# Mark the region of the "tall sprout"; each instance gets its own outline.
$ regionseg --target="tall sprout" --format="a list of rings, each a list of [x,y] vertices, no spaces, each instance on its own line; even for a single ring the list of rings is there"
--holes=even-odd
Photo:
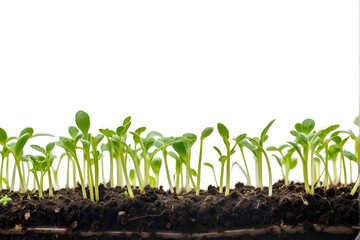
[[[204,129],[201,135],[200,142],[199,160],[198,162],[197,183],[196,195],[199,196],[200,191],[200,187],[201,171],[201,162],[202,158],[203,144],[203,140],[209,136],[210,136],[213,131],[213,128],[211,127],[209,127]]]

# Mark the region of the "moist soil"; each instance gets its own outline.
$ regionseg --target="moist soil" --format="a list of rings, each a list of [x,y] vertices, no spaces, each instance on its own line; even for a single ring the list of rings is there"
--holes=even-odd
[[[354,196],[350,195],[351,187],[333,186],[326,190],[322,188],[315,188],[315,195],[305,194],[304,184],[292,183],[285,188],[283,180],[273,185],[273,195],[269,197],[267,188],[261,190],[238,183],[228,196],[219,193],[217,188],[210,186],[197,197],[194,191],[188,193],[174,194],[159,188],[146,187],[143,194],[138,189],[134,189],[135,198],[131,200],[126,193],[126,188],[117,187],[111,188],[99,185],[100,202],[92,202],[88,199],[83,199],[79,187],[74,190],[66,189],[55,191],[55,197],[50,199],[45,191],[45,200],[39,200],[37,193],[28,192],[24,194],[4,190],[0,192],[1,196],[6,194],[13,200],[5,207],[0,205],[0,239],[162,239],[155,234],[159,232],[182,233],[191,234],[196,233],[221,232],[237,229],[265,228],[272,226],[302,226],[306,232],[291,233],[287,232],[265,232],[261,234],[246,234],[239,237],[207,237],[203,234],[202,239],[355,239],[357,232],[337,234],[315,231],[314,225],[352,227],[359,226],[359,213],[358,190]],[[129,235],[80,235],[85,232],[100,233],[111,231],[123,231],[134,232]],[[36,232],[31,229],[42,227],[66,229],[66,233],[50,232]],[[149,235],[140,235],[144,231]]]

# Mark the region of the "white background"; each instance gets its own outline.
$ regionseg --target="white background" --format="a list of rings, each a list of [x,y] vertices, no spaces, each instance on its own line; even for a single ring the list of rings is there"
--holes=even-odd
[[[315,120],[317,130],[335,123],[340,123],[343,129],[356,129],[353,120],[358,113],[358,1],[330,0],[307,0],[195,1],[1,1],[0,6],[0,125],[11,135],[17,135],[25,126],[32,126],[36,132],[48,132],[58,136],[67,134],[67,127],[75,124],[74,117],[77,110],[85,110],[91,117],[91,131],[96,135],[100,127],[116,128],[128,114],[133,117],[133,129],[144,125],[150,130],[157,130],[166,135],[178,136],[186,132],[193,132],[199,135],[204,128],[222,122],[229,128],[232,138],[243,132],[251,136],[259,135],[263,127],[272,119],[277,119],[269,133],[269,139],[265,146],[279,145],[293,139],[289,133],[295,123],[311,117]],[[210,138],[205,140],[204,160],[217,165],[217,155],[212,146],[217,145],[224,149],[218,133],[214,131]],[[203,186],[213,183],[211,172],[204,168]],[[293,180],[302,180],[301,163],[289,177]],[[276,162],[272,157],[274,181],[282,177]],[[237,168],[231,182],[245,181]],[[248,153],[247,160],[254,176],[253,157]],[[198,142],[193,153],[193,168],[197,163]],[[34,139],[32,143],[44,144],[52,139]],[[238,152],[232,159],[243,163]],[[163,168],[161,183],[167,186]],[[353,146],[348,144],[347,149],[353,151]],[[268,178],[264,175],[265,184]]]

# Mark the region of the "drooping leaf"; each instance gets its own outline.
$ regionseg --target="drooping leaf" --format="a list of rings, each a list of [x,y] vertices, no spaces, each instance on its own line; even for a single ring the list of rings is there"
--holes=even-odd
[[[40,146],[36,145],[30,145],[30,147],[44,154],[45,156],[46,154],[46,152],[44,148]]]
[[[179,161],[179,156],[177,155],[172,151],[168,151],[167,154],[171,157],[175,159],[177,161]]]
[[[135,131],[138,135],[142,135],[140,134],[143,133],[146,129],[146,127],[141,127],[135,130]]]
[[[211,135],[213,131],[213,127],[208,127],[204,129],[201,135],[201,140],[202,140]]]
[[[93,140],[93,142],[94,146],[98,146],[101,141],[103,140],[104,136],[103,134],[99,134],[92,138]]]
[[[80,111],[77,112],[75,118],[76,124],[77,126],[84,135],[85,136],[87,136],[90,126],[90,119],[89,115],[85,112],[80,110]]]

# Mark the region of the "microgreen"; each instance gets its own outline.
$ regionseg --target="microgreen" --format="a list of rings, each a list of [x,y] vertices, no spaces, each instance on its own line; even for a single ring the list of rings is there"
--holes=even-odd
[[[205,128],[202,133],[200,139],[200,149],[199,156],[198,167],[198,171],[197,184],[196,195],[199,196],[200,191],[200,187],[201,169],[202,152],[203,150],[203,140],[209,136],[210,136],[213,131],[213,128],[211,127],[207,127],[209,128]]]
[[[66,188],[69,188],[70,164],[72,163],[73,188],[77,186],[77,177],[80,181],[83,198],[87,198],[86,186],[89,191],[90,199],[95,202],[100,200],[99,192],[100,174],[104,185],[109,181],[111,187],[119,186],[128,188],[124,194],[134,197],[132,189],[138,187],[142,193],[146,186],[159,187],[159,181],[161,169],[164,165],[170,192],[180,194],[182,189],[188,192],[193,188],[199,197],[202,177],[202,165],[212,169],[216,186],[221,194],[225,190],[225,195],[229,195],[231,171],[237,165],[246,179],[247,185],[251,185],[250,173],[246,159],[244,148],[251,151],[255,159],[255,184],[257,188],[263,189],[263,180],[262,159],[266,160],[269,180],[269,195],[272,195],[272,177],[271,166],[267,152],[273,152],[273,156],[280,168],[286,186],[290,183],[290,171],[297,166],[297,159],[294,154],[298,155],[303,164],[303,175],[306,193],[315,194],[315,187],[321,186],[327,189],[332,184],[343,182],[345,187],[352,182],[352,162],[358,163],[358,138],[351,130],[345,131],[338,131],[339,125],[336,124],[315,132],[315,121],[311,119],[306,119],[301,123],[295,124],[295,130],[289,131],[295,139],[277,147],[271,146],[265,149],[265,143],[268,138],[267,134],[275,120],[268,123],[259,136],[250,138],[245,134],[241,134],[234,138],[230,138],[230,132],[223,123],[217,123],[217,130],[225,147],[224,155],[218,147],[214,147],[218,155],[217,159],[220,163],[220,176],[217,180],[215,164],[207,162],[203,163],[204,140],[211,135],[214,129],[210,127],[204,129],[199,138],[199,145],[195,144],[198,138],[194,133],[188,133],[175,137],[165,137],[159,132],[151,131],[145,136],[146,127],[141,127],[134,130],[130,129],[131,125],[131,117],[125,118],[122,123],[115,131],[107,128],[99,129],[100,134],[90,134],[90,117],[85,111],[78,111],[75,116],[76,127],[71,125],[68,129],[69,137],[59,137],[59,141],[49,143],[43,147],[35,144],[29,146],[41,155],[24,154],[24,150],[30,139],[39,136],[54,136],[44,133],[34,134],[34,130],[30,127],[24,128],[17,137],[9,137],[4,129],[0,128],[1,161],[0,172],[0,191],[5,183],[6,189],[14,190],[15,182],[19,181],[20,193],[28,190],[30,175],[34,176],[34,185],[33,192],[38,191],[40,200],[44,198],[44,180],[49,184],[49,197],[58,198],[54,191],[59,188],[58,173],[64,164],[60,163],[67,157]],[[191,156],[194,146],[199,147],[199,156],[196,169],[191,167],[195,164]],[[53,164],[55,157],[53,151],[57,145],[64,150],[58,159],[57,165]],[[237,147],[239,148],[243,161],[231,161]],[[169,156],[175,160],[175,169],[169,169],[168,160]],[[360,180],[358,175],[351,194],[355,194],[359,184]],[[14,159],[12,175],[9,175],[9,159]],[[104,164],[110,164],[110,173],[105,175]],[[355,152],[345,150],[350,143],[355,147]],[[309,165],[311,174],[311,190],[309,182],[308,169]],[[329,171],[329,162],[332,163],[333,173]],[[349,159],[349,165],[345,165],[345,158]],[[338,159],[340,159],[340,172],[338,168]],[[107,143],[101,143],[105,138]],[[127,166],[129,160],[131,165]]]
[[[0,202],[5,208],[8,204],[8,203],[12,201],[12,199],[6,195],[2,195],[0,198]]]

